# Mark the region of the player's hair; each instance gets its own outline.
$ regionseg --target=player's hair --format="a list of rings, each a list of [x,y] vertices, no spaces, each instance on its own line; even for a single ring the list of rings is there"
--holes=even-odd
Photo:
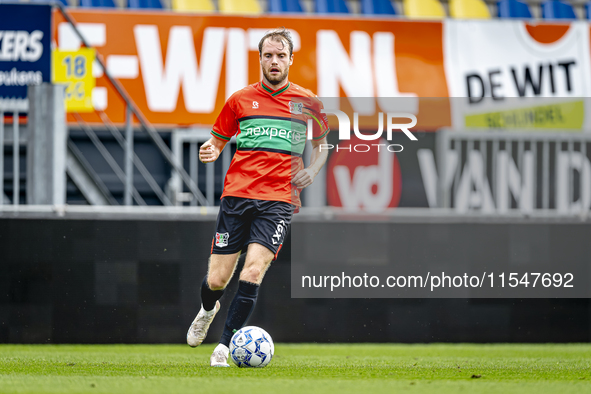
[[[267,33],[263,36],[259,42],[259,56],[262,56],[262,49],[264,41],[268,39],[275,41],[281,41],[285,46],[285,41],[289,46],[289,52],[290,58],[293,53],[293,43],[291,35],[289,31],[284,27],[267,32]]]

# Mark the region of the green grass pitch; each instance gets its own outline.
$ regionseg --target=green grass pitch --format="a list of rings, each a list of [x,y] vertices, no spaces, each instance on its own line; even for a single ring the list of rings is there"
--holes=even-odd
[[[403,345],[395,344],[280,344],[276,345],[276,354],[270,365],[264,369],[210,368],[208,362],[213,345],[204,345],[194,349],[180,345],[0,345],[0,393],[140,393],[144,394],[207,393],[371,393],[464,393],[468,394],[489,393],[536,393],[591,393],[591,344],[494,345],[456,344]]]

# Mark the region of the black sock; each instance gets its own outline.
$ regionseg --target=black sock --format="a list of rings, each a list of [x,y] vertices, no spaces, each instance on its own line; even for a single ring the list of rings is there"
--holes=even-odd
[[[238,291],[230,306],[220,343],[228,346],[234,333],[245,325],[247,321],[254,309],[258,293],[259,285],[243,281],[239,281],[239,286]]]
[[[214,309],[217,300],[221,298],[225,290],[211,290],[207,282],[208,277],[206,275],[202,283],[201,290],[201,298],[203,307],[206,311],[210,311]]]

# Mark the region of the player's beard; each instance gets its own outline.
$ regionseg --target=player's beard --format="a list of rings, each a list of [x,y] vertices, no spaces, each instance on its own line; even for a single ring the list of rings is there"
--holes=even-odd
[[[269,70],[274,67],[270,67],[267,69],[263,68],[263,74],[267,80],[268,81],[273,85],[279,85],[288,77],[289,67],[288,65],[285,70],[279,74],[275,75],[272,75],[269,71]]]

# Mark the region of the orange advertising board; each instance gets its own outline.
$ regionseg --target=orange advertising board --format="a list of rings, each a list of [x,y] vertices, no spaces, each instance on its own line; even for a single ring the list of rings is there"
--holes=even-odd
[[[434,113],[435,117],[418,117],[418,127],[430,129],[451,124],[447,100],[432,100],[449,96],[444,67],[443,26],[442,22],[418,22],[356,18],[326,18],[307,16],[277,17],[273,16],[245,17],[214,15],[191,15],[166,12],[94,11],[74,10],[71,14],[82,34],[104,59],[108,72],[118,80],[150,122],[157,126],[212,125],[227,97],[240,88],[260,80],[260,69],[258,61],[258,40],[269,29],[284,26],[292,31],[294,38],[294,63],[290,70],[290,80],[313,91],[321,97],[401,97],[416,111]],[[114,123],[123,123],[125,118],[124,103],[96,65],[93,72],[97,78],[93,101],[96,109],[103,110]],[[60,50],[75,50],[81,45],[74,32],[59,13],[54,13],[54,41]],[[377,98],[373,107],[363,113],[368,116],[387,111]],[[80,114],[87,122],[100,122],[98,114]]]

